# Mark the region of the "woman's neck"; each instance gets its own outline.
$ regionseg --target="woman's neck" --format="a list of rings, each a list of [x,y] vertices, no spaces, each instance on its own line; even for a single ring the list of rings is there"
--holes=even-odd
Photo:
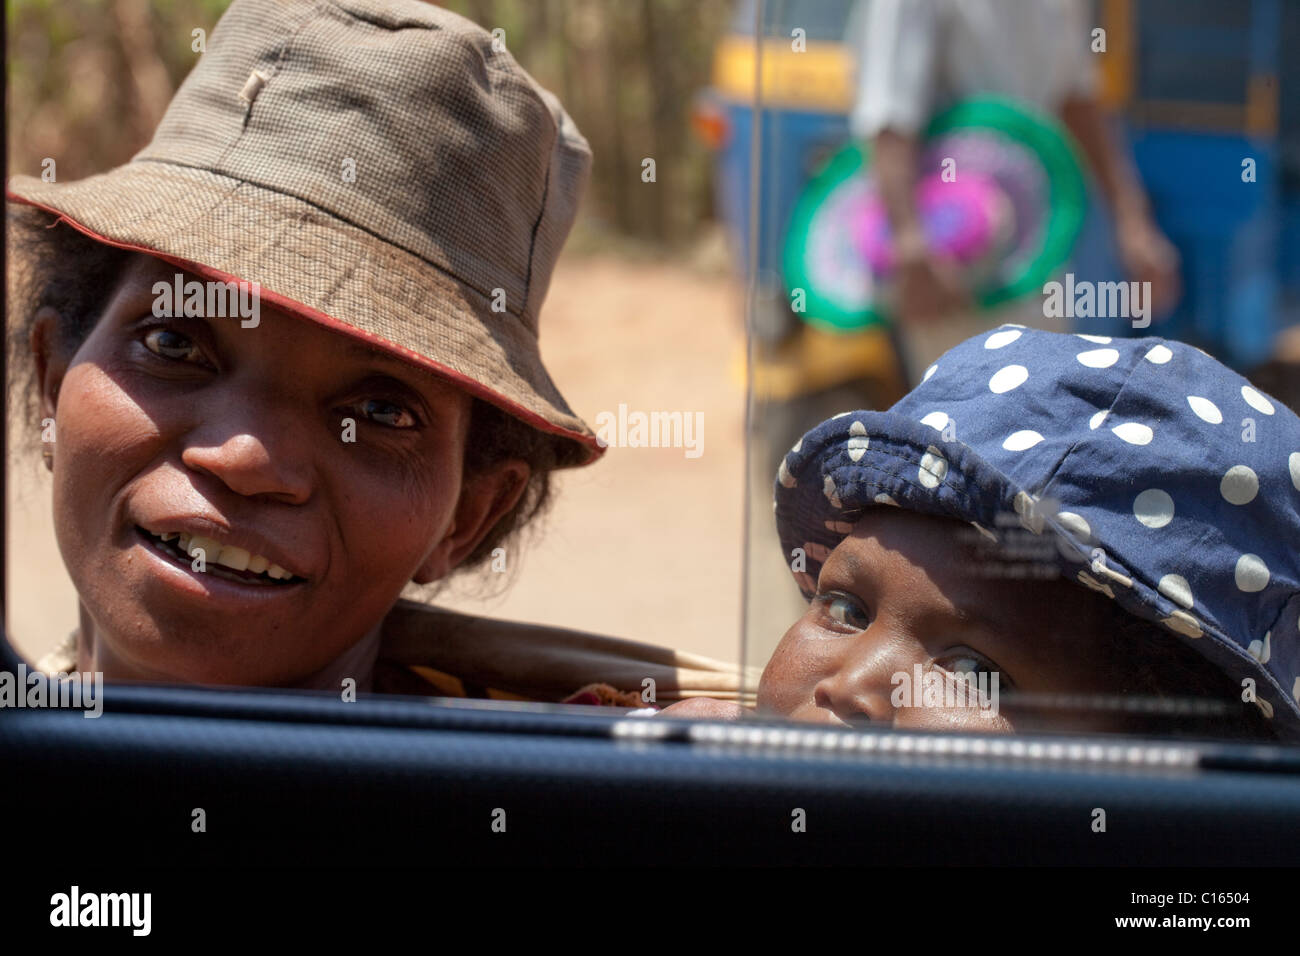
[[[297,680],[276,686],[295,689],[320,689],[341,692],[345,678],[356,680],[356,692],[367,692],[371,690],[382,634],[382,618],[364,637],[322,668]],[[77,635],[77,668],[84,672],[101,672],[107,680],[177,683],[176,679],[160,672],[151,671],[115,655],[97,632],[94,620],[83,605],[79,609],[79,629]]]
[[[356,681],[355,691],[368,693],[372,687],[375,665],[378,657],[383,623],[382,618],[365,636],[320,670],[288,686],[303,689],[318,689],[340,691],[344,680],[350,678]]]

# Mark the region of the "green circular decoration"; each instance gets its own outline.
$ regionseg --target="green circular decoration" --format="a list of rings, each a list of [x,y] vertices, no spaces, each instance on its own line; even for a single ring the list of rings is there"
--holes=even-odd
[[[963,100],[933,118],[924,135],[922,153],[935,145],[933,140],[975,128],[988,134],[990,139],[1004,138],[1030,155],[1039,163],[1047,185],[1047,197],[1037,245],[1018,272],[987,288],[976,290],[975,300],[984,310],[1038,291],[1069,257],[1088,210],[1086,186],[1071,136],[1056,120],[1003,97],[983,96]],[[851,187],[855,177],[871,177],[869,149],[853,142],[835,153],[809,183],[794,207],[784,246],[783,265],[787,289],[805,291],[803,321],[830,331],[851,332],[891,322],[886,306],[873,297],[864,306],[848,308],[815,282],[808,263],[815,246],[813,232],[818,215],[837,191]],[[869,274],[869,266],[864,261],[860,267]]]

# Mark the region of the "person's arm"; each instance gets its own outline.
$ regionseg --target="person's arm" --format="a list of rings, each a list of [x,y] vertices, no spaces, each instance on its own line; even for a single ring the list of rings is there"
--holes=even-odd
[[[941,6],[934,0],[862,0],[852,19],[846,40],[856,52],[858,64],[857,98],[849,119],[852,134],[870,150],[877,184],[894,239],[897,267],[895,275],[898,313],[905,321],[934,319],[961,306],[966,299],[955,272],[930,256],[915,198],[919,134],[929,120],[935,96]]]
[[[1075,95],[1066,100],[1061,109],[1062,120],[1083,149],[1087,160],[1109,205],[1117,212],[1145,217],[1149,215],[1147,197],[1130,162],[1114,141],[1100,106],[1093,97]]]
[[[915,199],[917,181],[916,172],[919,149],[917,138],[913,135],[891,129],[883,130],[874,136],[871,146],[878,191],[886,213],[896,245],[903,246],[924,239],[922,223]]]
[[[934,256],[927,242],[916,200],[918,145],[916,137],[887,128],[877,133],[872,143],[877,187],[889,221],[894,244],[897,309],[903,321],[932,321],[969,307],[969,293],[956,270]]]
[[[1176,303],[1180,290],[1178,253],[1153,220],[1147,196],[1124,150],[1117,141],[1096,99],[1090,96],[1075,95],[1066,100],[1061,109],[1061,118],[1080,145],[1111,211],[1115,223],[1116,241],[1122,263],[1133,280],[1151,282],[1151,311],[1156,314],[1167,312]]]
[[[1060,118],[1080,145],[1114,219],[1116,242],[1121,262],[1130,278],[1151,283],[1149,304],[1153,315],[1161,315],[1173,307],[1179,295],[1178,254],[1155,223],[1146,193],[1124,147],[1098,101],[1097,57],[1082,39],[1089,35],[1090,18],[1084,0],[1073,0],[1063,8],[1065,20],[1059,35],[1072,38],[1061,50],[1062,69],[1071,82],[1059,110]]]

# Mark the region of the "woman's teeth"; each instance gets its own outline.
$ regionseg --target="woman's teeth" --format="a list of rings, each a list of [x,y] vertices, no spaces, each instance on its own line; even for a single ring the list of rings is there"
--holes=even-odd
[[[185,533],[148,533],[165,543],[175,541],[182,552],[193,557],[201,551],[205,562],[216,564],[235,570],[264,574],[275,580],[286,580],[293,577],[292,573],[261,555],[252,554],[245,549],[234,546],[224,546],[216,540],[202,536]]]

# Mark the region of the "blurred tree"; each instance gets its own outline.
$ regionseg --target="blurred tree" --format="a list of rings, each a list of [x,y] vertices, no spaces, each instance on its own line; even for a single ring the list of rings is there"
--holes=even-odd
[[[514,57],[543,84],[557,93],[592,145],[595,161],[586,214],[613,231],[640,238],[674,243],[691,235],[712,213],[711,162],[707,150],[690,134],[690,109],[693,98],[710,80],[714,46],[725,30],[733,5],[732,0],[448,0],[444,5],[489,29],[504,28],[507,45]],[[655,158],[657,182],[642,182],[642,160]]]
[[[193,29],[200,28],[209,33],[228,3],[220,0],[15,0],[6,5],[9,171],[39,174],[43,158],[55,158],[59,179],[76,179],[123,163],[145,145],[175,89],[200,56],[191,49]]]
[[[557,92],[591,143],[596,157],[585,214],[615,232],[668,243],[688,237],[711,211],[709,155],[689,132],[691,98],[709,81],[713,47],[726,26],[730,0],[450,0],[443,5],[490,29],[502,27],[510,53],[545,86]],[[146,144],[173,93],[200,55],[191,49],[195,28],[210,34],[228,0],[12,0],[7,5],[9,171],[39,174],[44,157],[55,158],[60,180],[78,179],[125,162]],[[642,160],[655,159],[656,183],[642,182]]]

